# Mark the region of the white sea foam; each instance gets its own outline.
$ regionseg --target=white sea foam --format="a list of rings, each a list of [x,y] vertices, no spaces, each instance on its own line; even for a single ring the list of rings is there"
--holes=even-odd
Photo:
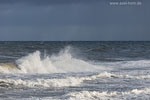
[[[71,92],[62,96],[61,95],[61,99],[58,98],[58,99],[55,98],[55,99],[51,97],[45,97],[41,98],[35,97],[25,98],[21,98],[21,99],[22,100],[40,100],[38,99],[42,100],[149,100],[150,98],[150,88],[146,88],[142,89],[134,89],[130,91],[126,92],[116,92],[118,91],[111,92],[105,91],[101,92],[95,91],[85,91],[75,92]],[[12,100],[20,100],[20,99],[16,99],[10,98]]]
[[[96,75],[81,77],[68,77],[60,79],[55,78],[51,79],[45,79],[39,78],[35,80],[31,80],[17,79],[10,78],[6,79],[7,78],[3,79],[0,79],[0,86],[2,87],[6,87],[17,86],[34,88],[51,88],[56,87],[54,88],[63,87],[78,86],[83,85],[81,84],[87,81],[97,80],[110,78],[126,78],[141,79],[150,78],[150,76],[138,76],[122,75],[113,74],[106,72],[101,73]]]
[[[4,97],[3,100],[61,100],[59,99],[54,99],[51,97],[34,97],[30,96],[32,97],[24,98],[22,97],[18,99],[18,98],[12,97],[8,97],[5,99]]]
[[[94,91],[90,92],[88,91],[74,92],[70,93],[66,95],[65,94],[65,98],[68,98],[65,100],[130,100],[134,98],[135,99],[139,99],[148,100],[150,93],[150,88],[147,88],[143,89],[134,89],[128,92],[116,92],[118,91],[111,92],[103,91],[105,92],[100,92]]]
[[[54,88],[64,87],[75,86],[79,86],[80,84],[83,80],[83,79],[71,77],[68,77],[64,79],[41,79],[31,80],[15,79],[0,79],[0,86],[3,87],[9,87],[13,86],[22,87],[37,88],[51,88],[56,87]]]
[[[50,79],[43,79],[39,78],[35,80],[31,80],[15,79],[11,78],[5,79],[7,78],[3,79],[0,79],[0,86],[5,87],[17,86],[17,87],[21,86],[22,87],[39,88],[49,88],[56,87],[54,88],[63,87],[75,86],[79,86],[86,80],[94,80],[98,78],[102,78],[107,77],[107,75],[105,76],[106,73],[102,73],[98,75],[97,75],[82,77],[68,77],[60,79],[54,79],[56,78]]]
[[[102,79],[111,78],[116,78],[129,79],[149,79],[150,77],[150,75],[137,75],[135,76],[131,75],[127,75],[115,74],[107,72],[103,72],[96,75],[93,75],[88,77],[84,77],[84,80],[91,80],[100,79],[104,78]]]

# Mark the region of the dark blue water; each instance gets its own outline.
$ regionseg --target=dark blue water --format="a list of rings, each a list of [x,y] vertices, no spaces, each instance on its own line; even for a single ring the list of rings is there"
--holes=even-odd
[[[9,61],[12,62],[17,59],[28,54],[29,53],[31,53],[37,50],[41,51],[41,53],[46,53],[50,54],[57,53],[62,49],[63,49],[67,46],[71,46],[74,53],[79,56],[80,54],[83,58],[87,59],[101,61],[110,61],[129,60],[148,59],[150,59],[150,54],[149,56],[150,50],[150,42],[109,42],[66,42],[48,42],[41,41],[43,42],[38,41],[40,42],[0,42],[0,57],[1,55],[0,61],[3,62],[3,61],[5,62]]]

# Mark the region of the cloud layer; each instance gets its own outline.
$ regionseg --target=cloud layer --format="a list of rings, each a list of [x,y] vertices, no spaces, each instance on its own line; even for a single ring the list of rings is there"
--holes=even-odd
[[[150,15],[149,11],[150,7],[150,1],[143,0],[141,6],[113,6],[109,5],[110,0],[0,0],[0,40],[44,40],[53,41],[66,40],[64,41],[71,40],[81,40],[92,41],[99,40],[99,41],[103,40],[107,41],[108,40],[150,40],[150,19],[149,21]]]

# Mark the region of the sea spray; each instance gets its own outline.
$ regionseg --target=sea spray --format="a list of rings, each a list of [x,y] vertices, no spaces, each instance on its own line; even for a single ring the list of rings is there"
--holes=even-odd
[[[39,51],[35,51],[35,52],[30,54],[27,56],[23,57],[16,61],[17,64],[20,69],[20,72],[25,73],[59,73],[76,72],[95,72],[99,70],[105,69],[107,68],[101,68],[104,66],[95,65],[80,59],[78,59],[72,56],[70,52],[70,47],[69,49],[68,47],[63,50],[60,51],[57,55],[47,56],[42,59]]]
[[[112,70],[129,70],[133,68],[136,69],[141,68],[139,67],[145,68],[149,68],[150,61],[148,60],[130,61],[112,62],[102,62],[97,64],[94,62],[89,61],[85,61],[79,58],[79,57],[77,58],[72,55],[72,51],[71,47],[67,47],[63,49],[57,54],[53,54],[51,55],[45,54],[44,58],[43,56],[42,56],[40,51],[36,51],[25,56],[21,58],[16,61],[16,66],[13,64],[4,64],[0,65],[0,73],[21,73],[26,74],[28,73],[33,74],[38,73],[42,74],[57,73],[61,73],[78,72],[105,72],[103,71],[108,72]],[[129,71],[125,74],[132,74],[139,75],[139,72],[134,71],[134,73]],[[140,77],[145,77],[147,77],[146,78],[150,76],[146,76],[144,75]],[[143,74],[142,72],[141,70],[141,74]]]

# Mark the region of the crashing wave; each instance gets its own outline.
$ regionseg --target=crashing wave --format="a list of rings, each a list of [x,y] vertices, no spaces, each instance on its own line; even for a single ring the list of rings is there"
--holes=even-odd
[[[68,47],[63,50],[57,55],[47,56],[46,57],[42,59],[39,51],[37,51],[19,59],[16,62],[17,66],[13,67],[15,66],[12,67],[12,65],[6,67],[6,64],[1,66],[0,64],[0,69],[1,69],[0,73],[32,73],[30,74],[37,73],[43,73],[41,74],[48,73],[59,73],[76,72],[90,72],[108,69],[106,67],[98,65],[95,65],[80,59],[75,58],[71,55],[69,47]],[[14,69],[13,71],[9,69],[10,68]]]
[[[72,56],[72,55],[70,52],[70,48],[68,47],[67,46],[64,50],[60,51],[60,53],[56,55],[48,56],[46,56],[42,59],[41,55],[39,51],[34,52],[26,56],[21,58],[16,61],[16,64],[14,64],[0,63],[0,73],[28,73],[33,74],[38,73],[42,74],[55,73],[59,73],[78,72],[101,72],[105,71],[107,72],[111,70],[129,69],[128,70],[135,68],[133,69],[144,68],[149,68],[150,61],[148,60],[132,61],[128,61],[105,63],[96,64],[85,61],[81,59],[78,59]],[[139,77],[143,78],[147,78],[150,77],[150,75],[148,76],[143,76],[145,75]],[[129,75],[123,76],[120,75],[119,77],[131,77],[132,79],[132,76],[127,76]],[[118,77],[118,75],[112,75],[111,73],[111,77]],[[138,78],[137,76],[136,78]]]

